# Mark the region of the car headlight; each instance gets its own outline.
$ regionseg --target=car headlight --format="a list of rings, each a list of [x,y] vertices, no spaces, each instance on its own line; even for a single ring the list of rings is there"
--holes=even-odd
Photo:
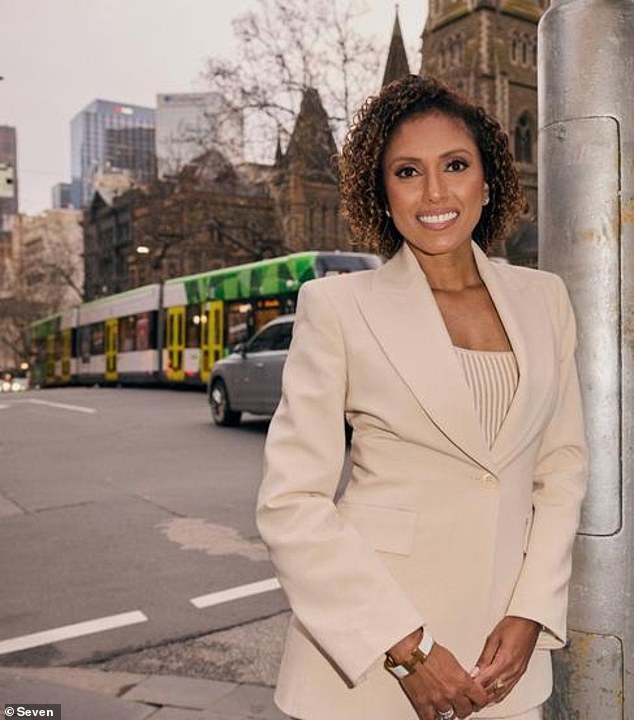
[[[3,381],[1,387],[2,391],[5,392],[10,392],[11,390],[11,383],[7,381]]]

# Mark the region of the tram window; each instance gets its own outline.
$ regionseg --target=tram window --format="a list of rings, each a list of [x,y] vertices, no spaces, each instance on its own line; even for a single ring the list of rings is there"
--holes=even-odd
[[[368,269],[372,269],[380,266],[380,259],[376,256],[364,253],[349,253],[339,255],[335,253],[327,253],[317,257],[316,262],[316,270],[318,276],[324,276],[342,274]]]
[[[119,319],[119,350],[122,352],[130,352],[135,350],[135,330],[136,320],[135,316],[128,316]]]
[[[91,355],[97,355],[104,354],[104,324],[100,322],[101,323],[95,323],[90,326],[90,349]]]
[[[231,347],[240,342],[246,341],[253,333],[253,307],[251,303],[246,303],[234,302],[227,305],[227,345]]]
[[[90,326],[83,326],[79,328],[79,351],[82,362],[86,363],[90,361],[91,345],[91,330]]]
[[[158,348],[158,337],[159,315],[158,311],[152,311],[149,315],[149,346],[152,350]]]
[[[262,309],[258,308],[255,313],[255,329],[256,331],[263,327],[265,324],[279,316],[279,308],[270,308]]]
[[[141,351],[149,349],[151,345],[150,340],[150,313],[141,313],[136,317],[135,332],[135,342],[136,350]]]
[[[280,310],[280,314],[291,314],[295,313],[296,309],[296,296],[290,296],[282,299]]]
[[[193,348],[199,347],[201,338],[200,339],[201,326],[206,321],[206,317],[202,316],[199,305],[188,305],[186,309],[186,347]]]
[[[209,322],[213,316],[213,344],[216,346],[220,346],[222,343],[222,316],[221,309],[217,307],[214,307],[212,313],[206,312]]]
[[[277,317],[281,314],[281,304],[279,299],[275,298],[270,298],[257,301],[255,312],[255,325],[254,330],[257,332],[266,324]]]
[[[46,361],[47,355],[47,342],[45,337],[43,338],[39,338],[35,340],[35,351],[36,359],[38,363],[42,363]]]

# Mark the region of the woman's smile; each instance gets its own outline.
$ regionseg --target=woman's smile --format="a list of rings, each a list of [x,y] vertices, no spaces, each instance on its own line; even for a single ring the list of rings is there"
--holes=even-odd
[[[417,255],[442,255],[462,253],[470,246],[472,233],[479,220],[486,195],[485,179],[479,150],[470,132],[462,121],[438,112],[409,117],[395,128],[387,145],[383,161],[384,188],[388,207],[395,226]]]
[[[451,209],[453,210],[437,210],[434,212],[429,212],[416,216],[419,222],[428,229],[437,231],[450,227],[459,216],[459,211]]]

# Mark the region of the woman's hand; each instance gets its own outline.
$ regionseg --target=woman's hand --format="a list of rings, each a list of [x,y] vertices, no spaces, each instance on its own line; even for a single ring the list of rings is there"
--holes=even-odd
[[[477,670],[472,674],[487,693],[489,702],[499,702],[507,696],[526,670],[542,626],[530,619],[506,615],[496,626],[487,639],[483,650],[476,664]]]
[[[487,704],[489,700],[485,691],[465,670],[450,651],[435,642],[426,661],[417,665],[414,673],[401,681],[404,690],[421,720],[437,720],[439,713],[446,712],[453,708],[456,717],[465,718]]]

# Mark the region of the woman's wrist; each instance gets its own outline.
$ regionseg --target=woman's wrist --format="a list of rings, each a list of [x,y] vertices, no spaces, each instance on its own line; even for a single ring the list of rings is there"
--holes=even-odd
[[[403,638],[397,643],[387,650],[386,654],[396,663],[400,664],[409,660],[414,652],[418,647],[422,640],[424,632],[423,628],[418,628]]]

